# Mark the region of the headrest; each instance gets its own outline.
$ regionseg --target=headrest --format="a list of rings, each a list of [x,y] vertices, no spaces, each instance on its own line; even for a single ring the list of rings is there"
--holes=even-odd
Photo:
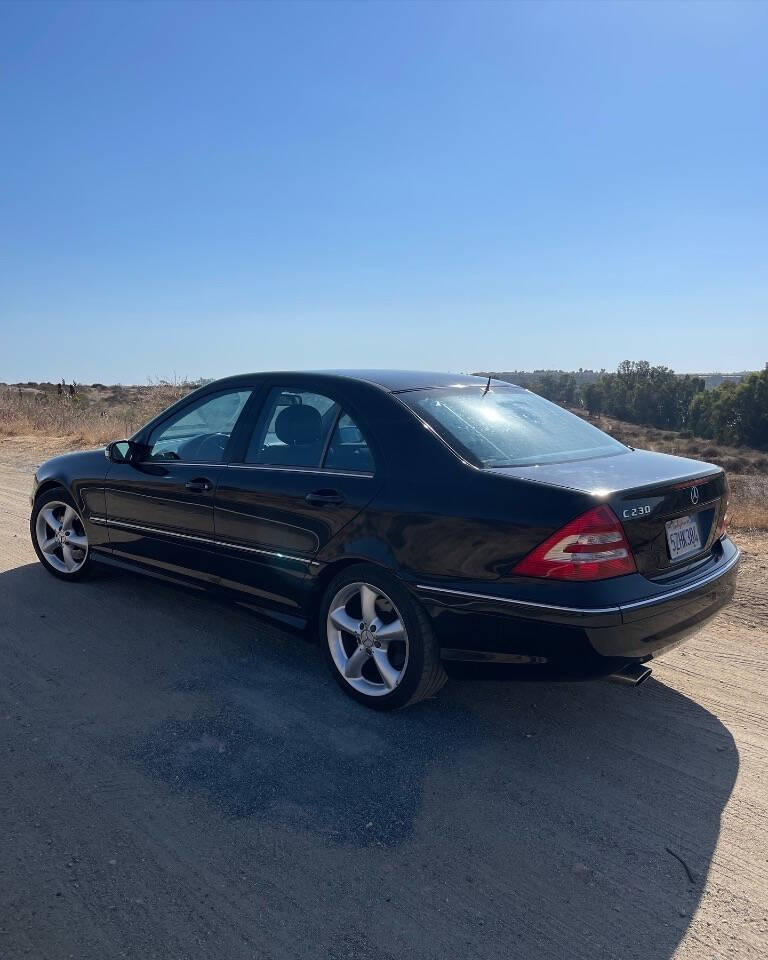
[[[322,419],[318,409],[309,405],[301,404],[285,407],[278,415],[275,422],[275,433],[281,442],[291,446],[298,444],[307,444],[319,441],[322,433]]]

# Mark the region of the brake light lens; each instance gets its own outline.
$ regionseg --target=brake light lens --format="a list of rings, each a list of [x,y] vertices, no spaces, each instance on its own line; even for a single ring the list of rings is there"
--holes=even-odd
[[[635,572],[637,568],[630,548],[618,518],[608,506],[600,505],[577,517],[539,545],[516,565],[513,572],[518,575],[551,579],[578,581],[591,581],[626,575]]]

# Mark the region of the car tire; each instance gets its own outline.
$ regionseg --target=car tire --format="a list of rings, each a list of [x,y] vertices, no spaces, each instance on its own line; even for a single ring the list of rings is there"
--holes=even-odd
[[[438,645],[426,614],[417,601],[399,580],[374,565],[357,564],[347,568],[332,580],[325,591],[319,617],[320,638],[330,670],[344,692],[359,702],[378,710],[398,709],[434,696],[443,686],[447,678],[440,659]]]
[[[79,581],[88,578],[92,571],[92,559],[86,531],[80,512],[70,494],[63,487],[55,487],[44,492],[36,498],[30,520],[30,533],[34,549],[44,568],[54,576],[67,581]]]

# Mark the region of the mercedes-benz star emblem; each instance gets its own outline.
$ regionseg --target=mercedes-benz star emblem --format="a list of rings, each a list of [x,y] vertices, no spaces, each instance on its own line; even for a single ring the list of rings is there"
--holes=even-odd
[[[699,501],[699,492],[697,486],[692,486],[690,494],[692,503],[696,505]]]

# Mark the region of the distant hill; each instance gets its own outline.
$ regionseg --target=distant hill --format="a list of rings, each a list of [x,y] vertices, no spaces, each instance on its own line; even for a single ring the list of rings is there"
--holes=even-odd
[[[608,373],[605,369],[597,370],[579,368],[578,370],[568,371],[557,369],[537,369],[530,371],[517,370],[509,371],[478,371],[475,375],[486,377],[490,375],[496,378],[527,387],[546,377],[558,377],[566,375],[574,378],[576,384],[580,386],[586,384],[595,382]],[[686,374],[675,374],[679,377],[691,376],[700,378],[704,380],[705,390],[713,390],[726,382],[739,383],[753,371],[740,371],[738,372],[717,372]]]
[[[759,372],[679,374],[665,366],[654,366],[646,361],[622,361],[614,372],[581,369],[571,372],[550,370],[487,372],[482,374],[519,384],[562,406],[585,410],[592,415],[608,415],[620,420],[667,430],[679,430],[720,442],[768,450],[768,366]]]

